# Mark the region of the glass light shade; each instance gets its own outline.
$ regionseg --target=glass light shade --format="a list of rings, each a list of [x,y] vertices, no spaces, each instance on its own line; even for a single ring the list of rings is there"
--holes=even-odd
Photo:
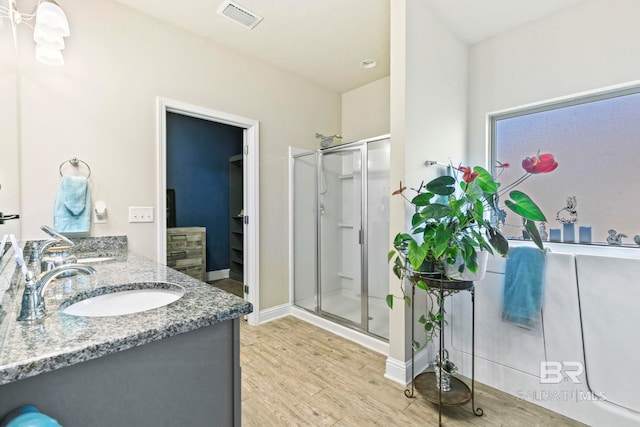
[[[55,34],[58,36],[65,37],[70,35],[69,25],[66,16],[61,8],[56,4],[48,1],[44,1],[37,7],[35,28],[41,27],[50,34]]]
[[[46,65],[63,65],[64,61],[61,50],[57,49],[50,48],[43,45],[37,44],[35,54],[37,60],[42,63]]]
[[[49,27],[41,26],[37,26],[34,30],[34,40],[37,44],[59,50],[64,49],[65,46],[63,37],[56,34],[52,34],[49,30]]]

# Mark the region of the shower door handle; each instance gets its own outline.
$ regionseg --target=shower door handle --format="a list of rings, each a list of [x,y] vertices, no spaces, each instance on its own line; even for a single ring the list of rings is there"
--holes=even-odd
[[[362,245],[364,244],[364,230],[360,229],[359,232],[358,241],[359,239],[359,244]]]

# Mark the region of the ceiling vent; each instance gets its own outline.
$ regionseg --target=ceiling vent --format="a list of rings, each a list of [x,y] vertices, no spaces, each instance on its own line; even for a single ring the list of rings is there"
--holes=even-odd
[[[220,14],[249,29],[253,29],[263,18],[244,7],[230,0],[226,0],[220,7],[217,12]]]

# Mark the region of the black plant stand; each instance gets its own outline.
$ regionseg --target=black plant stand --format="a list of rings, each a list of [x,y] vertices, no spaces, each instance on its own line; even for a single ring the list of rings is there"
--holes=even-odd
[[[411,325],[412,354],[411,361],[411,388],[405,390],[405,395],[413,399],[416,390],[427,400],[438,405],[439,414],[439,426],[442,426],[442,406],[456,406],[465,404],[470,401],[472,412],[477,416],[482,416],[485,412],[475,404],[475,291],[473,281],[456,281],[448,280],[441,275],[433,276],[415,277],[410,278],[412,284]],[[437,300],[439,313],[444,316],[444,298],[462,291],[469,291],[471,296],[472,314],[471,386],[456,377],[450,375],[451,389],[444,393],[437,384],[436,371],[425,371],[416,376],[414,372],[415,360],[415,349],[413,343],[415,339],[415,291],[418,280],[424,281],[429,287],[428,292]],[[444,343],[444,317],[439,322],[439,346],[438,355],[444,355],[446,351]],[[440,379],[444,374],[451,375],[443,371],[442,363],[434,368],[440,370]]]

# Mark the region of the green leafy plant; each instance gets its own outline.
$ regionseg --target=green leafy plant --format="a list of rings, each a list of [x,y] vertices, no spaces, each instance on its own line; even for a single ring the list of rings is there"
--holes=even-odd
[[[506,207],[523,218],[523,226],[534,243],[543,250],[543,244],[535,222],[546,221],[544,214],[528,195],[513,188],[534,174],[551,172],[558,166],[551,154],[538,155],[523,160],[522,165],[525,170],[525,175],[501,190],[501,184],[486,170],[480,166],[451,168],[456,171],[455,176],[444,175],[436,178],[412,190],[415,194],[411,197],[407,196],[407,188],[402,186],[392,194],[401,195],[414,207],[410,232],[400,232],[395,236],[389,258],[394,273],[401,281],[402,298],[410,307],[412,299],[404,289],[405,278],[409,279],[420,289],[429,291],[428,278],[431,273],[446,278],[445,266],[459,264],[458,271],[468,270],[475,273],[478,268],[478,255],[480,251],[507,256],[509,248],[508,241],[499,228],[499,224],[504,222],[507,213],[499,207],[500,198],[508,193],[508,198],[505,202]],[[428,334],[428,341],[434,336],[442,319],[439,313],[429,313],[418,319]],[[395,297],[391,293],[387,298],[387,303],[392,309]],[[508,163],[499,163],[497,169],[508,167]]]

